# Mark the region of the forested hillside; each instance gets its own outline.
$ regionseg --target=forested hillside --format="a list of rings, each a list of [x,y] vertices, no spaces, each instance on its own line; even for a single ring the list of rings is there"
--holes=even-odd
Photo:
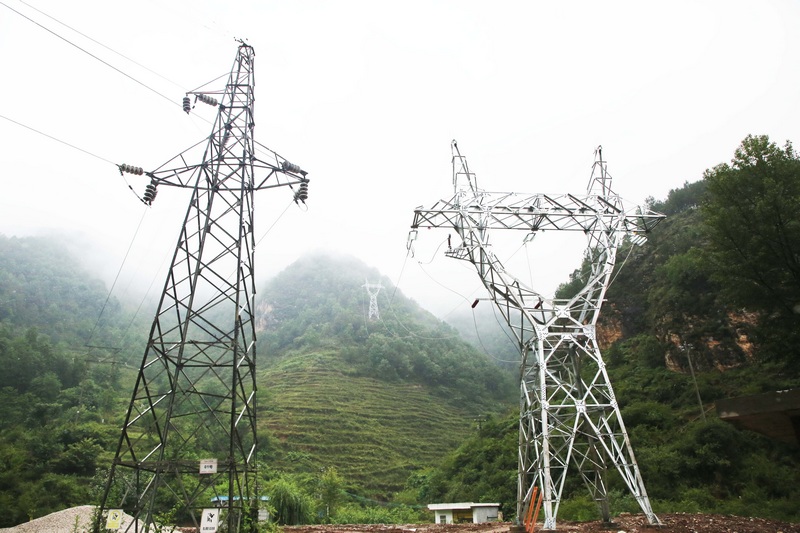
[[[800,387],[800,344],[796,342],[800,324],[796,303],[800,300],[800,161],[790,145],[780,148],[764,137],[748,137],[736,151],[731,164],[722,164],[706,172],[703,178],[671,191],[667,199],[652,202],[652,208],[667,215],[643,247],[624,246],[618,254],[617,269],[601,314],[598,335],[605,340],[604,358],[650,496],[657,512],[717,512],[800,520],[800,448],[719,422],[714,406],[717,400],[744,395]],[[483,480],[498,478],[498,457],[511,457],[516,447],[516,412],[484,425],[479,435],[469,440],[439,468],[414,481],[415,493],[436,499],[467,500],[493,493]],[[583,519],[600,517],[576,478],[559,513],[565,518]],[[613,487],[616,511],[638,512],[638,507],[618,482]],[[560,289],[563,293],[586,280],[579,268]],[[510,483],[501,501],[514,501]],[[516,467],[511,459],[504,464],[509,477]],[[489,461],[475,461],[474,457],[489,457]]]
[[[10,238],[0,235],[0,369],[0,403],[3,407],[0,416],[0,510],[0,526],[9,526],[52,511],[93,500],[96,496],[97,469],[103,465],[102,458],[115,437],[119,422],[109,423],[120,416],[120,396],[128,394],[120,385],[118,368],[113,364],[124,350],[123,337],[132,316],[123,313],[118,302],[107,298],[107,291],[101,282],[78,263],[61,242],[46,238]],[[103,328],[95,328],[102,315]],[[89,347],[93,343],[104,348]]]
[[[281,522],[407,522],[429,516],[420,510],[433,501],[498,501],[511,518],[516,500],[517,388],[511,371],[496,362],[516,357],[503,331],[475,330],[475,321],[465,320],[464,334],[420,308],[378,272],[354,258],[315,253],[301,258],[258,288],[258,375],[261,478]],[[800,521],[800,448],[740,430],[716,419],[715,402],[724,398],[800,386],[800,274],[800,162],[790,145],[780,148],[764,137],[747,137],[730,164],[719,165],[651,206],[667,215],[643,247],[622,246],[598,329],[609,374],[655,511],[735,513]],[[95,503],[117,440],[122,420],[146,337],[149,317],[137,317],[76,261],[62,245],[48,239],[0,237],[0,402],[0,524],[2,528],[73,505]],[[596,518],[596,509],[578,478],[570,478],[558,516],[567,520]],[[616,477],[611,484],[614,512],[639,510]],[[366,283],[382,283],[378,317],[370,317]],[[559,289],[567,293],[585,278],[580,268]]]
[[[412,471],[432,466],[476,429],[476,419],[506,410],[515,401],[513,378],[463,340],[456,331],[416,305],[392,287],[389,281],[356,259],[318,253],[298,260],[261,289],[259,351],[266,392],[261,403],[270,443],[267,453],[271,467],[290,472],[313,472],[323,467],[335,467],[351,491],[387,501],[400,489]],[[379,316],[370,318],[368,311],[370,298],[364,286],[366,279],[381,283],[391,298],[390,305],[379,306]]]
[[[260,317],[258,373],[262,478],[274,491],[287,488],[294,496],[319,492],[323,480],[351,494],[350,499],[389,501],[413,471],[434,466],[476,428],[476,420],[504,410],[514,401],[512,377],[459,337],[456,331],[420,308],[382,280],[393,295],[392,306],[382,309],[387,319],[370,321],[366,310],[370,299],[363,286],[367,276],[377,281],[381,275],[354,258],[338,258],[315,254],[301,259],[259,289]],[[50,238],[1,238],[0,362],[5,370],[0,377],[0,399],[5,407],[0,422],[0,501],[0,528],[70,506],[96,502],[115,448],[146,337],[147,319],[134,316],[125,304],[108,297],[106,287],[76,261],[64,244]],[[319,498],[302,499],[312,520]]]

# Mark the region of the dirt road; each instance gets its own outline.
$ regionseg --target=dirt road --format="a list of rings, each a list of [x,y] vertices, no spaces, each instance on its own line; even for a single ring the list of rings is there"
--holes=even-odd
[[[605,524],[601,522],[578,522],[559,521],[557,532],[584,533],[596,532],[629,533],[651,533],[655,532],[668,533],[800,533],[800,523],[786,523],[757,518],[701,514],[674,514],[658,515],[663,525],[659,527],[649,526],[642,515],[621,515],[615,518],[613,524]],[[283,527],[284,533],[508,533],[511,523],[487,523],[483,524],[438,525],[433,524],[391,525],[323,525]]]

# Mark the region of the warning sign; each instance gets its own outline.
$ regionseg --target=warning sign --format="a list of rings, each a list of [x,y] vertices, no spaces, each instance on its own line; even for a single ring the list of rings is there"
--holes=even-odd
[[[200,467],[199,474],[213,474],[217,473],[217,459],[201,459],[200,462]]]
[[[123,514],[122,510],[113,509],[109,511],[106,524],[106,529],[111,530],[118,530],[121,526]]]
[[[218,509],[204,509],[202,513],[201,523],[200,528],[200,533],[216,533],[218,526]]]

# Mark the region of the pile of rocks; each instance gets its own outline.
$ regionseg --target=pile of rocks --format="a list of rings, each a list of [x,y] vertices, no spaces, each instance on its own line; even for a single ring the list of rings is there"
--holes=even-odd
[[[11,528],[0,528],[0,533],[82,533],[91,531],[96,507],[91,505],[86,505],[70,508],[50,514],[16,526]],[[129,515],[125,514],[123,517],[123,529],[133,518]]]

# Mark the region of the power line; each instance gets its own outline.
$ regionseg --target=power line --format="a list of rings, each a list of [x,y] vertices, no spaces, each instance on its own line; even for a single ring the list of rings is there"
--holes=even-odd
[[[119,168],[118,164],[106,158],[72,144],[56,137],[43,132],[25,124],[0,114],[0,118],[4,119],[19,126],[27,129],[45,137],[60,143],[105,162],[109,163]],[[127,181],[123,175],[121,175],[129,189],[137,198],[140,198],[131,185]]]
[[[107,296],[98,316],[97,320],[86,341],[86,345],[89,346],[89,343],[92,339],[96,331],[118,281],[123,268],[124,267],[131,250],[136,239],[147,211],[146,209],[145,209],[133,235],[116,275],[108,292]]]
[[[136,61],[78,30],[72,27],[58,19],[29,4],[23,0],[17,0],[21,3],[67,28],[117,55],[134,64],[142,68],[183,90],[183,86],[169,79],[155,71]]]
[[[105,162],[118,166],[117,164],[110,160],[89,151],[67,142],[29,126],[1,114],[0,117],[19,126],[23,127],[34,132],[50,139],[58,142]]]
[[[62,40],[93,58],[126,77],[149,90],[173,104],[181,108],[182,104],[163,94],[109,63],[74,43],[52,30],[22,13],[11,7],[4,2],[0,1],[0,4],[22,17]]]

